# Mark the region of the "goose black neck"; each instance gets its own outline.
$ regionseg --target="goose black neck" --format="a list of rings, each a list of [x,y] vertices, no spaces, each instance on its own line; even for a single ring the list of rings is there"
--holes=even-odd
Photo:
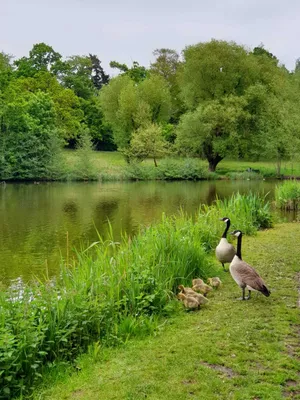
[[[228,230],[229,230],[230,224],[230,219],[228,219],[226,223],[226,227],[222,236],[222,238],[226,238]]]
[[[242,260],[241,250],[242,240],[242,233],[240,233],[239,237],[238,235],[237,244],[237,248],[236,255]]]

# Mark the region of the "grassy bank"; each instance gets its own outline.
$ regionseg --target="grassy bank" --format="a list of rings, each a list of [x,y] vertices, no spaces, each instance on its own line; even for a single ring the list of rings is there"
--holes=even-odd
[[[271,290],[271,295],[268,299],[259,294],[246,303],[235,300],[240,296],[240,290],[228,274],[222,277],[224,284],[222,290],[213,292],[210,296],[210,303],[199,312],[187,313],[182,310],[178,316],[156,330],[156,335],[146,339],[130,341],[124,346],[113,349],[104,349],[100,346],[90,347],[90,354],[77,360],[78,372],[74,372],[74,367],[49,376],[48,386],[35,392],[34,399],[49,399],[66,400],[75,398],[84,400],[107,399],[141,400],[145,398],[153,400],[173,399],[242,400],[263,400],[300,399],[300,366],[299,331],[300,323],[298,303],[299,271],[300,251],[294,240],[300,235],[300,224],[280,224],[274,229],[260,232],[254,237],[244,237],[243,258],[254,265],[264,278]]]
[[[48,171],[44,171],[44,175],[35,177],[30,174],[23,180],[45,180],[78,181],[92,180],[105,181],[140,180],[213,180],[217,179],[240,180],[253,180],[278,178],[277,167],[275,162],[255,162],[240,160],[235,161],[224,159],[217,167],[216,172],[212,173],[208,171],[208,165],[207,161],[196,158],[183,158],[177,157],[158,160],[158,167],[154,167],[153,160],[149,159],[139,163],[133,163],[128,165],[120,152],[101,152],[88,150],[63,150],[61,157]],[[282,162],[281,177],[300,176],[300,163],[286,162]],[[0,179],[10,181],[9,176]]]
[[[94,178],[102,180],[127,180],[131,179],[146,180],[172,180],[181,179],[190,180],[213,179],[256,179],[277,178],[277,167],[276,163],[271,161],[267,162],[256,162],[240,160],[235,161],[225,159],[218,165],[215,173],[208,173],[208,165],[205,160],[186,158],[172,158],[159,160],[157,169],[153,164],[153,160],[148,160],[128,166],[125,161],[121,153],[115,152],[93,152],[91,162],[94,169]],[[69,172],[70,179],[76,179],[76,166],[78,163],[78,156],[76,151],[64,151],[64,155]],[[282,162],[281,174],[284,176],[300,176],[300,163],[292,162]],[[252,171],[248,172],[250,168]]]
[[[242,196],[237,194],[229,200],[216,202],[214,206],[202,208],[193,219],[182,214],[176,218],[167,218],[163,216],[161,223],[147,228],[133,238],[125,238],[121,244],[112,239],[104,242],[100,240],[85,251],[79,254],[77,265],[70,265],[68,259],[56,281],[36,282],[36,284],[2,293],[0,301],[0,343],[2,350],[0,354],[0,397],[8,399],[19,393],[27,393],[40,379],[45,370],[53,368],[59,362],[71,363],[94,342],[98,341],[103,346],[120,345],[135,336],[144,336],[156,330],[160,319],[177,310],[178,303],[175,299],[178,283],[189,284],[192,278],[199,277],[206,278],[217,273],[219,269],[211,252],[218,240],[223,227],[218,218],[225,215],[232,215],[233,226],[238,226],[247,234],[254,234],[257,229],[269,227],[272,223],[269,205],[255,195]]]

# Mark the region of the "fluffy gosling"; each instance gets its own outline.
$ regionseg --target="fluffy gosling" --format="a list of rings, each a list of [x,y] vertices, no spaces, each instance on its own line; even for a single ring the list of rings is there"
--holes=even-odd
[[[214,288],[218,289],[219,288],[222,286],[222,283],[219,277],[211,277],[213,278],[208,278],[207,283]]]
[[[186,295],[182,292],[180,292],[177,296],[178,299],[181,300],[186,308],[191,310],[200,308],[200,305],[196,298],[192,296],[188,295]]]
[[[212,290],[212,288],[208,285],[204,283],[202,279],[193,279],[192,282],[193,286],[192,287],[193,290],[199,292],[205,296],[206,297],[208,292]]]

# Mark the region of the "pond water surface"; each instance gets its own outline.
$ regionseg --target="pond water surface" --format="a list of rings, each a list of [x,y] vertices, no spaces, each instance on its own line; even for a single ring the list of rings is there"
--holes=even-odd
[[[119,240],[123,231],[131,235],[136,233],[141,225],[146,225],[160,219],[163,212],[168,215],[176,214],[181,207],[190,214],[196,212],[201,203],[211,204],[216,197],[222,198],[228,197],[234,192],[246,193],[250,191],[268,194],[269,199],[273,199],[275,183],[266,181],[243,181],[185,182],[143,182],[111,183],[67,183],[13,184],[0,185],[0,282],[6,283],[18,277],[27,280],[35,276],[42,278],[48,272],[51,277],[58,272],[61,256],[66,257],[67,241],[67,235],[70,252],[74,254],[74,249],[86,246],[97,240],[97,230],[104,238],[108,238],[108,220],[110,221],[115,239]]]

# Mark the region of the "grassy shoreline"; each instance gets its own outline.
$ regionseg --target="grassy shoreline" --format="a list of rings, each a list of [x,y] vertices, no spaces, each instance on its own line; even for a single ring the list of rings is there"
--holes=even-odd
[[[209,305],[198,312],[188,313],[182,310],[179,314],[157,330],[155,335],[146,339],[129,341],[126,345],[112,349],[91,348],[89,354],[78,359],[76,365],[80,369],[74,373],[73,367],[49,376],[48,384],[34,392],[34,400],[55,399],[59,400],[76,399],[92,400],[100,398],[112,399],[137,400],[145,398],[153,400],[198,398],[228,400],[258,399],[263,400],[300,399],[300,362],[299,335],[300,320],[299,311],[299,262],[300,250],[294,245],[296,237],[300,236],[300,225],[295,223],[277,225],[274,229],[258,232],[257,237],[244,237],[243,254],[245,259],[257,268],[266,281],[272,293],[268,299],[259,294],[246,303],[235,300],[240,294],[239,289],[228,274],[222,276],[224,283],[222,290],[212,292]]]
[[[256,162],[241,160],[236,161],[224,159],[217,167],[216,172],[212,173],[208,171],[208,165],[205,160],[190,158],[169,158],[159,160],[157,169],[153,164],[153,160],[148,159],[140,163],[126,164],[124,158],[120,152],[109,152],[91,151],[86,155],[80,156],[77,150],[64,150],[62,154],[62,166],[58,168],[55,174],[49,177],[18,180],[23,182],[42,181],[84,181],[88,180],[103,181],[153,180],[214,180],[218,179],[235,180],[281,179],[287,179],[291,177],[300,177],[300,163],[287,162],[283,162],[280,177],[278,177],[275,163],[271,161],[267,162],[260,161]],[[0,179],[9,182],[13,182],[13,179],[3,177]]]
[[[130,338],[147,336],[156,330],[160,319],[177,311],[178,305],[175,295],[179,284],[187,285],[195,277],[206,278],[215,274],[219,268],[212,252],[224,228],[219,218],[225,215],[232,215],[232,223],[235,227],[237,223],[246,234],[255,234],[258,229],[273,226],[270,205],[256,195],[242,195],[236,194],[229,199],[217,200],[213,206],[203,206],[194,217],[189,217],[182,213],[176,217],[167,217],[163,215],[161,222],[145,228],[133,238],[125,237],[121,243],[114,241],[112,237],[108,240],[92,244],[86,251],[79,253],[77,262],[73,265],[68,261],[54,281],[49,280],[9,290],[0,294],[0,344],[2,348],[0,355],[0,397],[9,399],[20,393],[27,394],[39,381],[47,369],[55,369],[58,363],[73,363],[79,355],[87,351],[91,345],[97,341],[104,347],[115,346],[127,342]]]

